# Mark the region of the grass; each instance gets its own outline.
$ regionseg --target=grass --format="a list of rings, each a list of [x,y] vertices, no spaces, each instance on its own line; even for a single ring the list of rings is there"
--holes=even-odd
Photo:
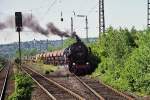
[[[30,63],[29,66],[30,64],[32,68],[44,74],[48,74],[57,70],[59,68],[57,66],[51,65],[47,65],[40,63]]]

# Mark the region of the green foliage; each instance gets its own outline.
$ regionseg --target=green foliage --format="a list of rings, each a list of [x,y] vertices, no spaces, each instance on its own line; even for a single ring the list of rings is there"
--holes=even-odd
[[[138,31],[133,27],[131,30],[119,28],[118,30],[111,27],[107,29],[106,33],[101,35],[101,37],[96,43],[92,44],[90,44],[91,47],[93,52],[101,59],[101,63],[99,63],[99,66],[92,75],[99,78],[105,82],[106,83],[121,90],[124,90],[134,92],[141,95],[144,94],[150,94],[150,29],[149,29],[142,31]]]
[[[52,46],[50,43],[48,46],[48,51],[51,51],[49,52],[56,50],[58,50],[56,49],[60,47]]]
[[[31,64],[33,65],[31,67],[36,70],[44,74],[48,74],[57,70],[59,68],[53,65],[46,65],[42,63],[38,62],[38,63]]]
[[[58,47],[54,46],[53,46],[49,44],[48,47],[48,51],[52,52],[53,51],[62,49],[62,46],[56,46]]]
[[[144,94],[150,94],[150,32],[148,31],[143,31],[142,35],[141,33],[140,35],[138,44],[139,46],[139,48],[135,49],[132,53],[130,57],[127,59],[125,69],[125,73],[127,74],[125,74],[129,83],[129,90],[132,91],[138,92]]]
[[[6,61],[6,59],[5,58],[0,56],[0,68],[5,65]]]
[[[73,38],[67,38],[69,39],[65,39],[63,43],[63,47],[61,46],[55,47],[57,46],[53,46],[49,44],[48,47],[48,51],[51,51],[49,52],[62,49],[66,48],[75,42],[75,39]]]
[[[76,42],[77,41],[73,38],[69,38],[65,40],[64,39],[64,43],[63,47],[65,48]]]
[[[20,59],[18,58],[16,58],[15,61],[16,64],[20,64]]]
[[[98,57],[102,58],[101,59],[101,62],[99,66],[101,67],[101,70],[99,70],[103,73],[107,72],[108,74],[107,70],[114,70],[116,66],[117,67],[123,67],[124,62],[129,53],[131,52],[132,48],[131,44],[132,44],[131,40],[131,36],[128,30],[126,29],[122,29],[120,28],[119,30],[115,30],[111,27],[107,30],[106,34],[104,34],[102,35],[100,40],[94,45],[92,45],[92,51],[98,55]]]
[[[19,73],[19,75],[18,73],[15,77],[15,82],[16,82],[15,86],[16,84],[15,88],[16,86],[15,93],[10,96],[9,99],[10,100],[30,100],[31,98],[31,93],[33,89],[32,87],[33,83],[33,81],[29,78],[31,77],[29,77],[24,74]]]
[[[34,48],[34,49],[27,50],[23,49],[22,48],[21,53],[22,57],[27,56],[35,56],[33,55],[37,54],[37,49]],[[16,53],[16,57],[20,58],[19,57],[19,50],[17,50]]]
[[[26,52],[29,52],[29,55],[33,56],[37,54],[37,49],[34,48]]]
[[[45,74],[49,74],[50,73],[48,69],[47,71],[46,69]]]

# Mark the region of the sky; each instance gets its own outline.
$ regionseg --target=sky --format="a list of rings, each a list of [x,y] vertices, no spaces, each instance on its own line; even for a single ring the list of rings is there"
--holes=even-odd
[[[98,1],[100,0],[0,0],[0,22],[2,22],[7,19],[8,16],[13,16],[16,11],[20,11],[24,14],[30,14],[31,16],[35,16],[36,18],[43,28],[45,28],[47,23],[51,22],[61,30],[64,31],[68,30],[70,31],[71,26],[70,22],[71,22],[70,18],[73,17],[74,26],[74,30],[79,36],[83,38],[86,37],[85,24],[85,18],[83,18],[75,16],[73,12],[77,15],[87,15],[88,19],[89,35],[89,37],[98,37]],[[110,26],[113,26],[114,28],[125,27],[130,28],[134,26],[138,29],[142,29],[146,28],[147,10],[147,0],[104,0],[105,10],[105,14],[106,28]],[[34,39],[39,40],[53,40],[58,39],[56,40],[62,39],[59,37],[51,34],[47,37],[42,35],[39,33],[33,32],[29,29],[24,28],[23,32],[21,32],[21,41],[29,41]],[[0,44],[4,44],[8,43],[17,42],[18,40],[18,34],[19,33],[15,32],[15,28],[11,28],[11,29],[0,30]],[[61,12],[62,12],[62,16],[64,20],[62,23],[60,20],[61,16]]]

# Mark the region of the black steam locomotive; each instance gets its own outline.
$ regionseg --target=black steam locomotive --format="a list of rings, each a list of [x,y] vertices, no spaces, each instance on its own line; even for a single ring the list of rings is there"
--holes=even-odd
[[[98,60],[96,59],[95,58],[92,54],[91,51],[91,49],[86,46],[80,39],[77,35],[74,35],[74,36],[76,39],[76,43],[74,43],[67,48],[66,49],[64,52],[64,54],[68,60],[69,61],[68,63],[70,64],[68,64],[70,72],[71,72],[77,75],[83,75],[91,73],[97,66]],[[96,61],[93,61],[94,60]]]

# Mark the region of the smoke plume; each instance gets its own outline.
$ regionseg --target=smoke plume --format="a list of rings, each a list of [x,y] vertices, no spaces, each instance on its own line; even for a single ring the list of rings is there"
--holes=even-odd
[[[34,16],[28,15],[23,15],[22,20],[23,27],[26,27],[30,29],[35,32],[40,33],[46,36],[50,35],[51,34],[57,35],[62,37],[68,37],[72,35],[68,33],[70,32],[65,31],[67,32],[64,32],[60,30],[52,23],[51,22],[47,24],[46,29],[45,29],[42,27],[41,26]],[[0,22],[0,30],[2,30],[6,28],[13,28],[13,27],[15,24],[15,16],[9,16],[4,23]]]
[[[68,33],[70,32],[64,32],[60,31],[57,27],[55,27],[53,23],[48,23],[47,25],[48,31],[52,32],[54,34],[58,35],[62,37],[65,36],[65,37],[69,37]]]
[[[0,22],[0,30],[2,30],[6,28],[6,25],[4,23]]]
[[[47,36],[49,33],[48,31],[41,27],[37,20],[36,20],[34,16],[24,15],[22,21],[23,27],[26,27],[32,30],[32,31],[40,33]]]

